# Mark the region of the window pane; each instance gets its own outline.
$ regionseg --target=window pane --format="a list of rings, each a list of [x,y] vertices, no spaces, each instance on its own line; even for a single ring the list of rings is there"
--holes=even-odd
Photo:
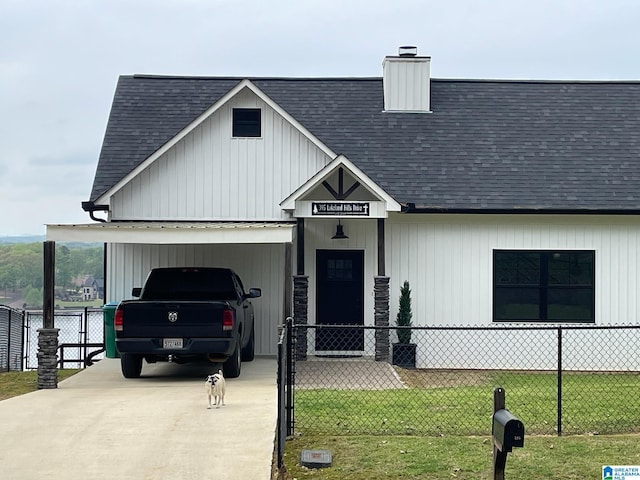
[[[494,320],[530,321],[534,320],[558,322],[567,321],[576,321],[591,322],[595,321],[594,296],[594,285],[595,253],[591,251],[494,251]]]
[[[539,320],[540,316],[539,312],[540,292],[538,288],[513,288],[495,287],[494,303],[495,320]]]
[[[549,255],[548,274],[548,285],[593,285],[593,253],[587,253],[555,252]]]
[[[496,285],[539,285],[540,281],[540,256],[538,253],[524,252],[496,252],[495,257],[495,279]]]
[[[327,279],[335,281],[351,281],[353,277],[353,266],[351,260],[335,259],[329,259],[327,265]]]
[[[593,321],[593,292],[592,288],[550,288],[548,290],[548,320],[553,321]]]
[[[233,109],[233,124],[232,133],[233,137],[261,137],[261,109]]]

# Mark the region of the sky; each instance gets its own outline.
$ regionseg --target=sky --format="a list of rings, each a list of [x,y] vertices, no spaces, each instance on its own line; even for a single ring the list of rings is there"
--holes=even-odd
[[[581,80],[640,80],[640,1],[634,0],[293,0],[0,0],[0,236],[44,235],[48,224],[92,223],[80,202],[88,201],[118,76],[141,73],[170,75],[312,77],[381,77],[383,57],[397,54],[399,45],[417,45],[419,55],[431,56],[431,75],[435,78]]]

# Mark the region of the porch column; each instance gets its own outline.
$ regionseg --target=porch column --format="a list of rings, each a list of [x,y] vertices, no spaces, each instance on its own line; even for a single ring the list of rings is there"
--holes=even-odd
[[[38,363],[38,389],[50,389],[57,388],[57,361],[58,335],[59,329],[54,328],[54,315],[55,267],[55,242],[51,241],[43,242],[44,266],[43,311],[43,328],[38,329],[38,351],[37,355]]]
[[[377,220],[377,243],[378,275],[374,277],[374,322],[376,327],[383,327],[385,328],[375,330],[375,361],[381,361],[388,362],[390,358],[390,352],[389,310],[389,282],[390,278],[385,274],[386,269],[385,260],[385,220],[381,218]]]
[[[303,327],[308,324],[308,276],[302,275],[294,275],[294,319],[295,325],[302,325],[302,328],[296,328],[295,348],[297,360],[306,360],[307,354],[307,328]]]
[[[389,282],[390,278],[386,276],[376,276],[374,279],[374,319],[376,327],[385,327],[380,329],[375,329],[375,361],[381,361],[388,362],[390,358],[390,349],[389,313]]]

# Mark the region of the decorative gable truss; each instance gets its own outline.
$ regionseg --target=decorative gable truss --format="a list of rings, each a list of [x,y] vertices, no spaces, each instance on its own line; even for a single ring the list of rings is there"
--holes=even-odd
[[[401,205],[383,190],[342,154],[341,154],[295,191],[280,204],[283,210],[290,211],[294,217],[302,218],[309,217],[353,217],[388,218],[388,212],[400,212]]]

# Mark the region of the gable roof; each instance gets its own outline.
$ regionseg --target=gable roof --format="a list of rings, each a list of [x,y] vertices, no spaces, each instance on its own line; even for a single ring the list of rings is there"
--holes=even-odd
[[[431,80],[431,113],[384,113],[382,78],[305,79],[251,78],[253,84],[335,153],[343,154],[399,203],[428,211],[609,211],[632,212],[640,209],[640,194],[636,186],[640,177],[640,82],[563,82],[471,80]],[[239,78],[124,76],[119,79],[92,190],[91,202],[98,198],[244,79]]]

